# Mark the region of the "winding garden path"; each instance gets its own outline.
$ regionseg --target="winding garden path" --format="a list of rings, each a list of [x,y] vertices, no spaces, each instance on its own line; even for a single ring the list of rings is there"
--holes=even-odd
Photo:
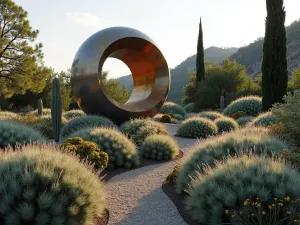
[[[180,163],[184,158],[184,157],[178,160],[144,167],[123,173],[114,177],[107,182],[107,186],[110,217],[109,224],[126,225],[186,225],[172,201],[165,195],[161,187],[166,177],[176,164]],[[188,150],[188,147],[195,144],[198,140],[190,139],[184,139],[175,137],[181,149],[184,153]],[[174,125],[165,125],[170,134],[174,134],[178,126]]]

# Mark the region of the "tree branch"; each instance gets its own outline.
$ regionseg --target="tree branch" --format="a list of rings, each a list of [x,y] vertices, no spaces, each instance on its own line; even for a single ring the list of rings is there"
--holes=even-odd
[[[14,79],[6,75],[4,75],[0,74],[0,78],[3,78],[8,79],[14,81]]]
[[[12,43],[14,41],[17,39],[19,34],[18,34],[10,41],[9,42],[5,48],[0,52],[0,57],[2,57],[4,53],[7,49]]]

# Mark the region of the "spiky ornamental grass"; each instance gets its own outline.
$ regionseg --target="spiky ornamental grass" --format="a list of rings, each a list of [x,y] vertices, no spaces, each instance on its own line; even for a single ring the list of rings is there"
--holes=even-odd
[[[81,110],[69,110],[71,111],[64,112],[63,115],[67,120],[70,120],[81,117],[87,115]]]
[[[86,128],[78,131],[74,133],[72,133],[70,137],[81,137],[83,140],[88,141],[95,142],[98,146],[100,150],[105,152],[109,155],[108,169],[120,168],[124,168],[129,169],[138,165],[139,165],[139,157],[136,148],[135,144],[130,140],[125,135],[114,129],[110,128],[104,128],[99,127],[95,128]]]
[[[254,152],[259,155],[262,154],[266,154],[271,157],[273,153],[279,155],[281,150],[288,149],[288,146],[279,140],[274,137],[268,136],[268,129],[264,128],[259,128],[251,127],[249,128],[245,128],[230,132],[217,137],[207,139],[199,143],[191,148],[187,156],[187,160],[183,163],[179,172],[176,183],[176,191],[179,193],[184,193],[184,191],[190,182],[191,181],[190,176],[195,175],[196,171],[205,167],[205,165],[214,166],[216,160],[220,160],[229,156],[233,156],[237,154],[249,154],[249,152]]]
[[[89,116],[85,116],[73,119],[63,126],[61,133],[62,136],[67,136],[81,129],[87,128],[90,127],[110,127],[115,128],[116,126],[111,120],[105,117],[101,116],[91,115],[87,115]]]
[[[151,135],[158,134],[168,134],[168,133],[163,124],[160,123],[152,120],[148,118],[146,119],[140,119],[136,118],[138,119],[133,119],[124,123],[120,126],[120,130],[125,134],[128,135],[129,138],[133,140],[133,142],[139,146],[140,146],[147,137]]]
[[[265,112],[267,113],[263,113],[254,118],[251,123],[252,126],[262,126],[266,127],[277,123],[276,117],[271,113],[273,112]]]
[[[262,101],[261,97],[255,96],[245,96],[247,97],[242,97],[232,102],[224,109],[223,113],[227,116],[231,116],[235,113],[241,111],[247,113],[248,116],[256,116],[262,112]]]
[[[241,117],[236,120],[240,127],[244,127],[245,126],[251,122],[253,118],[252,116],[244,116],[246,117]]]
[[[0,120],[13,120],[18,117],[19,117],[19,115],[15,113],[7,111],[1,111],[0,114]]]
[[[81,163],[78,158],[69,153],[60,151],[56,145],[29,145],[22,147],[22,150],[10,151],[1,151],[0,180],[0,193],[1,197],[0,206],[0,224],[17,225],[29,225],[33,224],[40,225],[46,225],[50,224],[61,225],[69,224],[72,225],[95,225],[94,220],[96,216],[101,217],[107,205],[106,201],[104,184],[99,180],[99,175],[92,171],[92,166],[87,164]]]
[[[165,102],[163,106],[161,107],[160,112],[160,113],[165,114],[179,114],[183,116],[185,116],[186,112],[185,112],[184,108],[177,104],[173,102]]]
[[[23,124],[11,121],[0,121],[0,148],[4,148],[10,145],[14,148],[17,143],[22,144],[27,144],[33,142],[41,142],[45,141],[45,139],[41,134],[40,132]]]
[[[192,117],[183,121],[181,125],[179,127],[176,134],[178,136],[188,138],[206,138],[210,136],[216,135],[218,132],[218,128],[214,122],[208,119],[199,117]]]
[[[279,199],[288,196],[293,199],[300,198],[300,175],[296,170],[277,159],[268,158],[263,156],[245,155],[240,157],[234,157],[230,158],[225,161],[219,161],[214,168],[206,167],[204,172],[199,171],[195,175],[188,190],[189,196],[187,197],[186,208],[191,216],[200,223],[205,225],[234,224],[234,218],[229,218],[224,211],[227,210],[231,211],[235,210],[238,212],[243,211],[243,214],[251,214],[251,211],[247,211],[243,204],[249,198],[254,200],[259,199],[261,205],[271,205],[276,197]]]
[[[172,137],[164,135],[156,135],[158,134],[154,135],[148,136],[142,144],[139,150],[141,157],[148,159],[157,160],[169,160],[174,158],[178,155],[179,151],[179,149],[178,145],[174,139]]]
[[[213,121],[217,119],[222,118],[224,115],[221,113],[213,111],[202,111],[204,112],[200,112],[199,115],[201,117],[209,119]]]
[[[217,119],[214,121],[218,128],[218,132],[221,133],[226,132],[237,129],[239,126],[237,122],[233,119],[229,117],[224,117]]]
[[[185,109],[186,113],[195,113],[196,111],[196,104],[192,102],[190,103],[189,103],[184,106],[184,111]]]

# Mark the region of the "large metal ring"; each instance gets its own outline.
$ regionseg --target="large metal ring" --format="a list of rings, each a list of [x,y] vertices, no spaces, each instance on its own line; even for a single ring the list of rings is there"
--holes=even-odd
[[[155,43],[148,36],[137,30],[125,27],[112,27],[100,31],[91,36],[82,44],[77,53],[73,62],[71,72],[71,83],[77,103],[82,110],[88,114],[99,114],[107,117],[119,124],[132,118],[139,118],[151,117],[155,115],[166,100],[170,87],[170,72],[165,58]],[[126,64],[132,73],[133,81],[133,91],[128,101],[124,104],[120,104],[108,96],[103,88],[100,77],[103,64],[108,57],[117,58]]]

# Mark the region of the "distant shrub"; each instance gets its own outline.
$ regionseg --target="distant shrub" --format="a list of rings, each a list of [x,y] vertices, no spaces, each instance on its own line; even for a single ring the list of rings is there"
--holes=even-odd
[[[171,121],[172,117],[168,114],[166,114],[162,116],[160,120],[160,122],[165,123],[171,123]]]
[[[177,104],[173,102],[165,102],[163,106],[161,107],[160,112],[160,113],[167,114],[179,114],[183,116],[187,113],[185,112],[184,108]]]
[[[204,112],[200,112],[199,115],[201,117],[206,118],[211,120],[215,120],[223,117],[223,114],[215,111],[202,111]]]
[[[244,112],[249,116],[256,116],[261,113],[262,109],[262,102],[261,97],[255,96],[245,96],[247,97],[242,97],[230,103],[223,111],[224,115],[232,117],[234,113],[240,112],[240,111]]]
[[[276,117],[271,113],[273,112],[265,112],[267,113],[263,113],[254,118],[251,123],[254,126],[262,126],[267,127],[276,123],[277,123]]]
[[[218,131],[218,129],[215,123],[208,119],[204,118],[197,117],[193,117],[183,121],[181,125],[179,127],[177,131],[177,135],[181,137],[190,138],[205,138],[209,136],[216,135]]]
[[[108,169],[121,168],[125,168],[129,169],[138,165],[139,165],[139,157],[137,152],[134,143],[130,140],[123,134],[118,131],[111,128],[105,128],[97,127],[95,128],[86,128],[78,131],[74,133],[72,133],[70,137],[79,137],[86,141],[90,141],[96,143],[101,151],[105,152],[109,155]]]
[[[228,117],[224,117],[217,119],[214,121],[218,128],[218,131],[219,133],[226,132],[237,129],[239,126],[237,122],[233,119]]]
[[[192,102],[190,103],[189,103],[184,106],[184,111],[185,109],[186,113],[195,113],[196,111],[196,104]]]
[[[279,155],[281,150],[288,149],[288,146],[276,138],[268,135],[268,129],[264,128],[246,128],[238,130],[228,133],[224,133],[223,135],[216,137],[207,139],[201,142],[192,148],[189,153],[187,159],[180,169],[177,179],[176,185],[176,189],[179,193],[183,193],[185,188],[187,187],[190,182],[190,176],[195,175],[196,171],[205,167],[205,165],[214,166],[215,160],[220,160],[229,156],[233,156],[237,154],[245,153],[252,151],[259,155],[262,154],[267,154],[271,157],[273,153]]]
[[[225,162],[217,162],[214,168],[207,167],[204,173],[200,171],[196,173],[192,180],[190,187],[188,190],[189,196],[187,197],[186,208],[190,215],[201,224],[250,224],[248,223],[241,223],[240,218],[248,219],[257,216],[254,220],[265,221],[259,224],[271,224],[269,220],[283,221],[284,218],[291,216],[286,213],[290,210],[292,214],[297,213],[299,217],[300,204],[289,201],[282,202],[276,214],[280,218],[272,218],[266,215],[270,210],[269,206],[276,207],[273,205],[275,199],[284,199],[295,200],[300,199],[300,174],[295,170],[278,160],[264,157],[250,156],[245,155],[239,158],[235,157],[227,159]],[[260,215],[256,215],[255,211],[249,210],[248,202],[256,202],[255,209],[260,208]],[[295,207],[293,212],[291,209],[292,204]],[[236,212],[235,216],[232,216],[232,212]]]
[[[140,147],[139,151],[142,157],[147,159],[158,160],[168,160],[172,159],[176,156],[177,156],[179,152],[179,148],[176,142],[172,137],[164,135],[159,135],[155,134],[147,137]]]
[[[90,127],[116,127],[116,125],[109,119],[105,117],[92,115],[87,115],[89,116],[85,116],[77,118],[76,118],[70,121],[62,128],[61,133],[62,136],[67,136],[81,129],[87,128]]]
[[[244,127],[246,125],[250,122],[252,121],[253,117],[251,116],[245,116],[243,117],[239,117],[241,118],[237,119],[237,123],[238,123],[240,127]]]
[[[81,117],[87,115],[81,110],[72,110],[68,111],[63,113],[65,114],[63,114],[66,119],[69,120],[70,120]]]
[[[166,178],[166,182],[172,185],[174,185],[176,181],[176,176],[177,178],[179,167],[180,169],[180,164],[176,164],[171,173],[168,174]]]
[[[238,111],[238,112],[233,113],[231,117],[235,119],[236,120],[242,117],[248,116],[246,115],[248,114],[242,111]]]
[[[76,224],[89,225],[94,224],[95,217],[102,217],[104,211],[107,206],[106,197],[106,193],[103,182],[99,178],[98,174],[94,173],[88,164],[80,163],[78,158],[66,152],[59,151],[54,145],[30,145],[28,146],[22,146],[22,151],[18,150],[13,152],[8,150],[1,153],[0,179],[1,207],[0,215],[2,224],[9,224],[13,225],[22,224],[53,224],[57,225],[68,224]]]

